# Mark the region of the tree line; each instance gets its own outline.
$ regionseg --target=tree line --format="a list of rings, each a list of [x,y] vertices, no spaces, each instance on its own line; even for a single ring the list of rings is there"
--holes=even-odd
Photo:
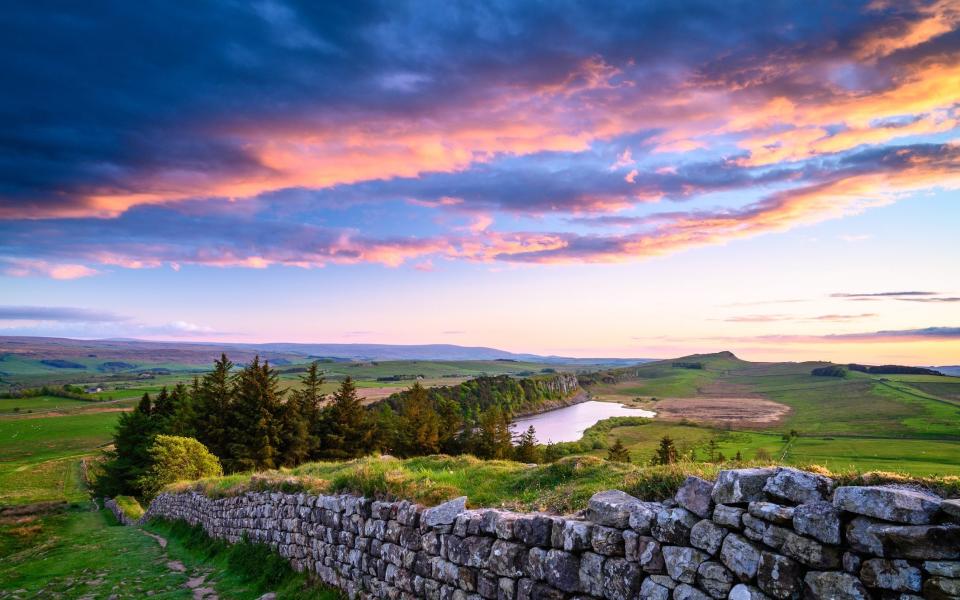
[[[468,453],[485,459],[514,459],[526,462],[538,462],[540,458],[533,427],[520,435],[515,446],[510,424],[516,395],[505,401],[501,391],[489,382],[471,383],[474,390],[482,390],[479,401],[461,402],[460,392],[432,393],[418,382],[403,393],[368,408],[363,405],[352,378],[347,377],[329,397],[323,393],[324,378],[317,362],[312,363],[301,377],[299,389],[281,390],[278,372],[258,357],[239,369],[223,354],[211,371],[187,384],[180,383],[153,396],[145,394],[133,411],[121,414],[114,436],[114,445],[96,480],[99,494],[145,496],[143,482],[155,460],[150,451],[157,436],[175,436],[196,439],[218,458],[226,473],[296,466],[306,461],[351,459],[377,452],[405,457],[443,453],[455,455]]]

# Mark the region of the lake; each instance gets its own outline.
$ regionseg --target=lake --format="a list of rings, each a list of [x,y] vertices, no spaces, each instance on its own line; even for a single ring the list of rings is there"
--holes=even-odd
[[[625,416],[653,418],[656,414],[652,411],[628,407],[621,404],[591,400],[539,414],[518,419],[513,422],[515,434],[523,433],[531,424],[536,429],[536,437],[539,443],[578,441],[586,429],[601,420],[613,417]]]

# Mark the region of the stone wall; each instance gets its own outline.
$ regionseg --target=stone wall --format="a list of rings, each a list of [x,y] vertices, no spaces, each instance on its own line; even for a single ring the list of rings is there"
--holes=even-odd
[[[406,502],[387,502],[355,497],[257,492],[213,500],[197,493],[163,494],[152,503],[146,516],[200,523],[209,535],[235,542],[245,537],[272,546],[298,569],[312,571],[324,582],[344,590],[350,597],[388,599],[433,598],[448,600],[602,599],[701,600],[717,599],[746,600],[806,598],[901,600],[960,598],[960,502],[941,499],[920,489],[886,487],[838,487],[827,477],[787,468],[723,470],[715,483],[689,477],[672,500],[647,503],[617,490],[597,493],[580,515],[563,517],[543,514],[520,514],[493,509],[465,510],[463,497],[430,509]]]

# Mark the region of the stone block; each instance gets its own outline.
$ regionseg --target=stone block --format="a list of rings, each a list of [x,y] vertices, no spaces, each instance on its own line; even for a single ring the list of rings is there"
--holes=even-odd
[[[942,500],[938,497],[928,493],[916,490],[883,486],[869,486],[853,487],[837,487],[833,497],[833,504],[840,510],[893,522],[920,525],[930,523],[940,510]]]
[[[701,518],[705,518],[711,515],[713,505],[712,494],[714,484],[699,477],[689,476],[684,482],[675,494],[675,499],[678,505],[688,510]]]
[[[764,500],[765,498],[763,489],[768,479],[776,474],[776,468],[749,468],[745,469],[725,470],[719,473],[717,480],[712,491],[712,499],[717,504],[733,504]]]

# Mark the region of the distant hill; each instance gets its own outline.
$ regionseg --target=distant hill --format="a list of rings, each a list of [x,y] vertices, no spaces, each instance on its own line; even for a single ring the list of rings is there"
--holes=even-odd
[[[950,366],[935,366],[931,368],[944,374],[945,375],[960,377],[960,365],[952,365]]]
[[[124,362],[137,363],[175,363],[189,365],[207,366],[222,353],[227,353],[234,362],[245,362],[257,355],[279,365],[324,358],[365,361],[414,360],[470,361],[477,360],[512,360],[538,363],[624,365],[647,362],[651,359],[595,358],[579,358],[516,353],[485,347],[471,347],[446,344],[405,345],[371,344],[274,343],[254,344],[207,342],[165,342],[123,339],[101,340],[80,340],[64,338],[14,336],[0,336],[0,355],[11,354],[31,360],[68,362],[72,360],[93,358],[110,363]]]

